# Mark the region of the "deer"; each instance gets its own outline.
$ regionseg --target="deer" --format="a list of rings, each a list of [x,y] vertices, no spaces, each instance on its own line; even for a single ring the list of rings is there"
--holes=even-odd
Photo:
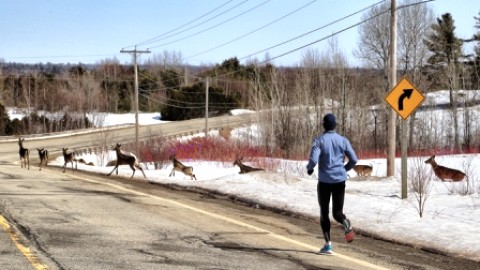
[[[72,168],[72,172],[74,172],[73,166],[73,162],[75,162],[75,171],[77,168],[77,161],[75,158],[75,153],[73,152],[67,153],[68,148],[62,148],[62,151],[64,159],[64,164],[62,168],[63,168],[63,173],[65,173],[67,164],[70,163],[71,163]]]
[[[115,147],[113,149],[116,153],[117,157],[116,164],[114,168],[107,176],[110,176],[116,169],[116,173],[118,176],[118,167],[121,165],[129,165],[130,167],[133,171],[132,175],[130,179],[132,179],[136,171],[135,167],[136,168],[140,170],[145,178],[147,178],[144,172],[142,167],[139,164],[138,160],[136,156],[132,154],[123,153],[120,149],[121,148],[121,144],[117,143]]]
[[[168,177],[175,176],[175,171],[179,171],[186,175],[191,177],[191,180],[197,180],[195,175],[193,172],[193,167],[189,166],[185,166],[184,164],[177,160],[175,154],[170,155],[170,159],[173,163],[173,167]]]
[[[355,165],[353,169],[357,174],[359,176],[370,176],[372,172],[373,168],[373,166],[369,165]]]
[[[39,170],[41,171],[42,166],[44,163],[46,167],[48,163],[48,150],[41,148],[42,149],[37,148],[37,149],[39,156],[40,161],[39,166]]]
[[[430,164],[432,167],[434,173],[437,177],[443,181],[453,182],[457,182],[461,181],[465,178],[466,174],[463,172],[459,170],[446,167],[439,165],[435,162],[435,154],[425,161],[426,164]]]
[[[29,169],[29,153],[30,153],[29,149],[23,147],[23,144],[24,138],[19,138],[18,142],[19,146],[19,152],[21,168],[25,168],[24,167]]]
[[[242,163],[243,157],[236,159],[233,164],[234,166],[237,165],[240,169],[239,175],[240,174],[248,173],[250,172],[257,171],[261,171],[265,170],[261,168],[256,168],[245,165]]]
[[[95,166],[93,162],[88,162],[83,159],[84,158],[80,158],[76,160],[78,161],[76,162],[87,165],[88,166]]]

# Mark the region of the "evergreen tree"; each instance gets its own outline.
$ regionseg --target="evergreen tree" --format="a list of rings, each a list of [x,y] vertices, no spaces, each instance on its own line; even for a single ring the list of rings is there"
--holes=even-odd
[[[431,28],[432,32],[423,41],[432,55],[427,59],[427,66],[432,72],[429,73],[430,78],[435,86],[451,89],[455,89],[457,87],[458,69],[459,60],[462,55],[462,49],[463,41],[455,36],[455,30],[454,21],[450,13],[445,13],[439,18],[437,18],[436,24],[433,24]]]
[[[182,75],[178,72],[176,70],[170,69],[166,69],[168,70],[161,71],[161,80],[163,84],[166,88],[176,89],[180,88],[182,83],[181,78],[182,80]]]
[[[432,54],[427,60],[427,67],[434,71],[428,75],[434,86],[436,86],[449,89],[450,108],[452,112],[452,116],[454,141],[454,149],[460,149],[460,139],[459,135],[457,105],[453,91],[457,89],[460,75],[460,70],[459,65],[462,54],[462,49],[463,41],[455,36],[455,30],[454,21],[450,13],[445,13],[439,18],[437,18],[437,23],[432,25],[432,31],[424,41],[428,49]]]
[[[188,87],[184,87],[179,90],[170,89],[168,104],[161,110],[162,120],[176,121],[205,117],[205,84],[201,82]],[[218,116],[226,113],[230,110],[240,107],[239,96],[226,95],[223,90],[219,88],[209,87],[209,116]]]

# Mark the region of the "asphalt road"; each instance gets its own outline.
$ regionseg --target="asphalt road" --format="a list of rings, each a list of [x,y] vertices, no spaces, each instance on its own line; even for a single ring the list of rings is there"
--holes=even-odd
[[[102,177],[69,172],[64,174],[57,170],[27,170],[11,164],[2,164],[0,171],[1,187],[0,211],[6,222],[15,229],[2,232],[2,255],[0,261],[3,269],[41,269],[47,267],[51,269],[325,269],[362,269],[382,269],[373,267],[379,262],[375,259],[367,258],[318,256],[316,252],[320,243],[314,234],[278,215],[267,214],[263,211],[248,207],[240,207],[233,204],[228,205],[205,194],[178,192],[138,180],[123,181]],[[23,250],[8,243],[17,238],[22,245],[31,249],[34,260],[29,261],[22,257]],[[346,248],[339,246],[337,252],[348,252]]]
[[[15,140],[0,141],[0,264],[2,269],[206,269],[448,269],[479,269],[478,263],[423,251],[413,248],[377,240],[361,235],[350,245],[342,239],[341,229],[334,227],[332,231],[336,256],[323,256],[316,253],[323,243],[317,221],[256,208],[219,195],[196,190],[185,191],[150,183],[140,178],[128,179],[68,171],[63,174],[59,168],[48,168],[40,171],[33,161],[30,170],[20,167],[18,160],[18,146]],[[89,135],[43,139],[27,139],[23,145],[33,150],[37,147],[61,147],[66,144],[88,146]],[[126,136],[133,131],[124,130]],[[173,130],[182,128],[171,125]]]

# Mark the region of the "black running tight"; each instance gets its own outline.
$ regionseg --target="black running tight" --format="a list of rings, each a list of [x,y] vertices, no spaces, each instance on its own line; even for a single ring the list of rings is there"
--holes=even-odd
[[[317,193],[318,201],[320,208],[320,221],[323,234],[326,242],[330,241],[330,229],[331,225],[329,216],[329,212],[330,198],[332,198],[332,214],[334,219],[341,224],[343,223],[346,218],[343,212],[344,201],[345,193],[345,181],[340,183],[330,184],[318,182],[317,187]]]

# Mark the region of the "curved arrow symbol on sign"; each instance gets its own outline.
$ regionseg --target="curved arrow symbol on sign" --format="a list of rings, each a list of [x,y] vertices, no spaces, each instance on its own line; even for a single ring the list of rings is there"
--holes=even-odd
[[[404,89],[403,92],[404,93],[400,95],[398,102],[398,110],[401,111],[403,110],[404,106],[404,104],[403,103],[405,98],[411,99],[410,98],[412,94],[414,89]]]

